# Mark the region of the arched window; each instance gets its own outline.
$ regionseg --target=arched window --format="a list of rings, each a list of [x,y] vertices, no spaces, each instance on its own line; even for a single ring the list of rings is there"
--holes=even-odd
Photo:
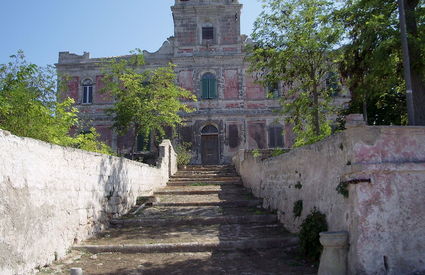
[[[280,147],[280,148],[284,147],[283,128],[280,124],[273,124],[269,126],[269,148],[275,148]]]
[[[83,81],[83,99],[82,103],[85,104],[92,104],[93,102],[93,84],[91,80],[89,79],[87,79]]]
[[[207,135],[218,134],[218,129],[214,126],[212,125],[208,125],[206,126],[201,130],[201,134],[203,135]]]
[[[213,99],[217,98],[217,81],[215,76],[211,73],[207,73],[202,76],[201,84],[202,94],[202,98],[205,99]]]

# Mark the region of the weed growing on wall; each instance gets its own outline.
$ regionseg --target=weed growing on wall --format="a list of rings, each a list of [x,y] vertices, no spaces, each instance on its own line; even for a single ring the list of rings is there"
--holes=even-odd
[[[314,208],[310,214],[306,218],[301,225],[301,229],[299,235],[300,240],[301,252],[307,257],[313,260],[319,260],[323,248],[319,240],[320,238],[319,233],[324,232],[328,230],[328,225],[326,219],[326,215]]]
[[[254,158],[260,157],[262,155],[260,150],[258,149],[254,149],[253,151],[252,149],[252,154]]]
[[[343,195],[346,198],[350,197],[349,196],[348,183],[344,183],[342,182],[337,185],[336,190],[339,194]]]
[[[294,217],[295,218],[300,217],[302,213],[303,209],[303,201],[301,200],[299,200],[294,203],[293,211]]]

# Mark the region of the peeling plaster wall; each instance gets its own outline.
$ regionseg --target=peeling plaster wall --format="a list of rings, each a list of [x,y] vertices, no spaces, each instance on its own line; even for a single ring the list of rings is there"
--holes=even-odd
[[[0,275],[32,274],[34,268],[48,264],[57,258],[64,256],[67,250],[75,243],[86,239],[103,228],[111,217],[123,214],[134,206],[138,196],[151,194],[155,190],[165,185],[170,175],[176,172],[176,156],[169,141],[164,141],[160,146],[160,158],[157,168],[124,159],[58,146],[27,138],[20,138],[0,129]]]
[[[253,157],[251,152],[241,150],[233,160],[246,186],[252,190],[255,195],[264,199],[264,206],[277,209],[280,220],[290,232],[297,232],[301,223],[314,207],[326,214],[330,231],[347,230],[350,236],[349,265],[350,274],[413,274],[425,271],[425,127],[355,127],[333,136],[321,142],[294,150],[278,157],[263,160]],[[349,198],[345,198],[334,190],[340,182],[359,179],[364,181],[349,185]],[[303,211],[301,218],[294,218],[293,211],[294,203],[299,200],[303,200]]]

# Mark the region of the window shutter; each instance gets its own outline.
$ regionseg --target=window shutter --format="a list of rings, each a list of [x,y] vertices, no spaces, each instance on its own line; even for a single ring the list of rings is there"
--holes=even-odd
[[[209,80],[207,79],[202,79],[202,86],[201,84],[202,88],[201,87],[202,91],[202,98],[204,99],[208,99],[209,97]]]
[[[89,86],[88,88],[89,90],[88,103],[92,103],[93,101],[93,86]]]
[[[87,86],[84,86],[83,89],[83,103],[87,103],[88,99]]]
[[[275,129],[276,128],[272,127],[270,128],[269,129],[269,148],[275,148],[276,146],[276,141],[275,143],[276,138],[275,133]]]
[[[283,128],[279,127],[277,127],[276,130],[276,138],[277,136],[276,145],[278,147],[284,147],[283,130]]]
[[[209,82],[209,98],[212,99],[217,98],[217,83],[216,79],[210,79]]]
[[[239,146],[239,139],[238,126],[236,125],[229,125],[229,134],[228,132],[229,138],[229,147],[231,148],[235,148]]]

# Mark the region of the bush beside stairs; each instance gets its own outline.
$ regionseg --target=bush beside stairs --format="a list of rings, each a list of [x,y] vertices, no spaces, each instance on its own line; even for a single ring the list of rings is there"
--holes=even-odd
[[[85,274],[129,274],[288,274],[316,274],[316,269],[292,255],[298,243],[297,237],[287,232],[278,221],[276,215],[261,208],[262,201],[252,196],[244,187],[233,166],[189,166],[174,175],[165,188],[155,193],[152,198],[140,198],[136,206],[125,216],[112,220],[110,228],[96,237],[74,247],[66,259],[42,270],[39,274],[69,274],[70,267],[81,267]]]

